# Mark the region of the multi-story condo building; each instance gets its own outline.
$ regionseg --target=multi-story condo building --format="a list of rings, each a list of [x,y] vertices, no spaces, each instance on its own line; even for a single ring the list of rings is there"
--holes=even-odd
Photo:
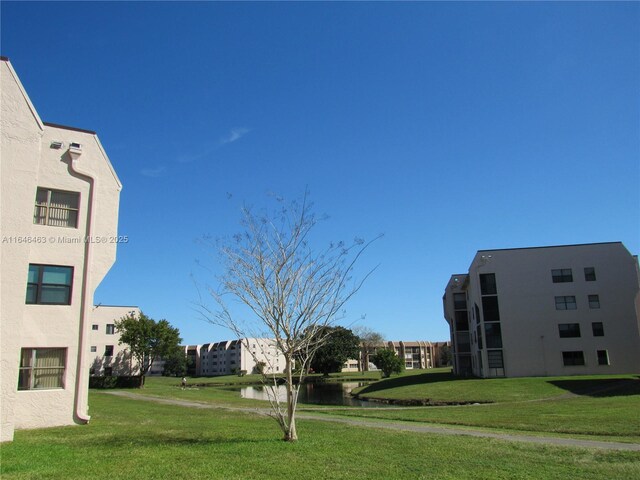
[[[188,345],[183,348],[185,348],[185,352],[187,359],[187,376],[201,376],[201,367],[200,369],[201,361],[200,352],[202,345]]]
[[[277,348],[273,339],[259,338],[244,338],[242,339],[197,345],[187,346],[185,350],[187,354],[188,362],[192,367],[190,374],[200,376],[228,375],[243,371],[250,374],[258,371],[258,364],[262,363],[263,371],[268,374],[283,372],[285,365],[284,358]]]
[[[450,325],[455,374],[483,377],[553,376],[560,375],[640,373],[640,287],[638,261],[620,242],[478,251],[467,273],[452,276],[447,285],[443,299],[445,318]]]
[[[433,367],[436,368],[451,366],[452,364],[450,360],[451,345],[451,341],[443,341],[439,342],[432,342],[432,351]]]
[[[441,365],[439,358],[440,352],[442,347],[448,345],[448,342],[410,341],[388,341],[369,351],[368,352],[362,344],[359,359],[348,359],[343,366],[342,372],[356,372],[361,370],[364,366],[365,370],[375,370],[377,369],[371,360],[377,348],[387,348],[393,350],[404,360],[406,369],[424,369],[437,367]]]
[[[46,123],[41,120],[8,59],[0,58],[0,154],[1,158],[0,191],[0,256],[1,272],[0,297],[0,348],[1,382],[0,441],[12,440],[14,429],[36,428],[88,422],[87,407],[90,333],[94,291],[115,261],[119,198],[121,184],[95,132]]]
[[[130,353],[127,346],[118,344],[120,336],[115,328],[115,322],[126,316],[131,315],[138,317],[141,310],[135,306],[115,306],[99,305],[93,307],[91,318],[91,326],[89,348],[89,371],[91,375],[100,376],[129,376],[139,374],[139,366]]]
[[[395,350],[396,354],[404,360],[405,364],[405,369],[424,369],[433,367],[433,350],[431,342],[419,341],[410,342],[404,341],[390,341],[388,344],[388,348]]]

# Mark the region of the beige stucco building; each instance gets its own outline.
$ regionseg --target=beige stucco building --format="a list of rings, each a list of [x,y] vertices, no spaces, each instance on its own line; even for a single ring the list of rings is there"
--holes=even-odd
[[[273,339],[261,338],[244,338],[236,340],[231,340],[199,345],[189,345],[184,348],[188,361],[188,375],[199,376],[211,376],[235,374],[243,371],[249,374],[257,373],[256,367],[259,362],[264,364],[264,372],[268,374],[283,372],[285,365],[284,358],[277,348]]]
[[[9,60],[2,57],[0,64],[1,124],[0,169],[0,258],[1,272],[0,289],[1,441],[12,440],[15,429],[34,428],[84,423],[89,420],[87,403],[89,346],[94,291],[115,261],[119,198],[121,184],[96,134],[92,132],[43,122],[31,102]]]
[[[478,251],[467,273],[451,276],[443,296],[445,318],[450,326],[453,349],[455,374],[483,377],[505,377],[640,373],[640,287],[638,261],[620,242]]]
[[[343,366],[342,372],[357,372],[364,368],[365,371],[377,369],[371,360],[377,348],[385,348],[393,350],[396,354],[404,360],[405,369],[409,370],[414,369],[425,369],[443,366],[440,357],[442,348],[448,346],[450,342],[408,341],[387,341],[368,351],[362,344],[359,359],[348,359]]]
[[[390,341],[388,344],[388,348],[393,348],[397,355],[403,359],[405,363],[405,369],[420,369],[433,368],[434,364],[433,357],[433,351],[431,342],[421,341]]]
[[[141,313],[138,306],[120,306],[98,305],[93,307],[91,319],[91,327],[89,347],[89,374],[97,376],[130,376],[139,374],[139,365],[132,357],[126,345],[119,345],[120,334],[115,330],[115,322],[126,316],[132,315],[138,318]]]

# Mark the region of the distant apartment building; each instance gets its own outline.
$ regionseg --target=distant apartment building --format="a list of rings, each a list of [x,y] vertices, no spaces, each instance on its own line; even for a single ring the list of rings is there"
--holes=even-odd
[[[0,257],[1,271],[0,300],[0,349],[1,381],[0,441],[12,440],[15,429],[38,428],[88,422],[88,373],[91,320],[94,292],[115,261],[119,199],[121,184],[95,132],[42,122],[9,60],[0,57],[0,154],[1,158],[0,183]]]
[[[451,276],[443,296],[445,318],[450,327],[453,351],[454,372],[460,375],[473,375],[479,377],[505,377],[640,373],[640,287],[638,261],[620,242],[477,251],[467,273]]]
[[[126,316],[132,315],[139,316],[141,310],[136,306],[115,306],[99,305],[93,307],[91,318],[91,324],[89,352],[89,373],[93,376],[129,376],[139,374],[139,365],[132,357],[126,344],[119,345],[120,336],[115,327],[115,322]]]
[[[405,369],[420,369],[433,368],[433,350],[431,342],[419,341],[409,342],[411,341],[390,341],[388,344],[390,348],[394,350],[398,356],[404,360],[405,364]]]
[[[357,359],[348,359],[344,364],[341,370],[343,373],[350,372],[356,372],[360,371],[361,367],[361,362]]]
[[[116,321],[130,315],[138,318],[141,312],[138,306],[120,306],[98,305],[93,308],[89,351],[89,375],[94,376],[135,376],[140,374],[140,366],[136,359],[132,356],[126,344],[119,344],[120,335],[115,326]],[[164,358],[156,358],[147,372],[147,376],[158,376],[163,375],[165,362]]]
[[[452,365],[451,358],[451,341],[442,341],[440,342],[432,342],[432,356],[433,364],[434,368],[450,367]]]
[[[202,345],[188,345],[183,348],[185,348],[185,352],[187,359],[187,376],[201,376],[201,361],[200,352]]]
[[[447,342],[411,341],[386,341],[377,348],[387,348],[392,350],[404,361],[405,369],[425,369],[443,366],[440,359],[441,349],[449,343]],[[350,359],[346,361],[341,372],[357,372],[364,368],[365,371],[378,369],[371,361],[377,347],[368,351],[361,345],[360,355],[358,359]]]
[[[244,338],[236,340],[224,341],[199,345],[191,345],[184,348],[187,355],[189,370],[187,374],[197,376],[210,376],[234,374],[243,371],[249,374],[258,372],[259,368],[258,364],[261,363],[264,372],[269,374],[283,372],[285,365],[284,358],[276,347],[275,340],[264,338]]]

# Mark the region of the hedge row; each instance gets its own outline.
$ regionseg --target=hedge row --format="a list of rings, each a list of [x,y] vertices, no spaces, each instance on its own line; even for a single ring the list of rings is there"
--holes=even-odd
[[[123,388],[137,388],[140,383],[140,377],[136,376],[91,376],[89,382],[89,388],[98,389]]]

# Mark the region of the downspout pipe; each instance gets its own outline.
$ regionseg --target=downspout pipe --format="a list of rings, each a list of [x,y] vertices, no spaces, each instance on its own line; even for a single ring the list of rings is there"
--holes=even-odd
[[[82,150],[70,147],[68,152],[71,159],[70,164],[71,171],[89,183],[89,192],[84,240],[85,244],[82,287],[79,333],[76,375],[76,387],[74,405],[75,420],[79,423],[86,424],[91,420],[85,407],[88,403],[88,398],[87,372],[83,369],[86,359],[86,354],[88,317],[92,307],[93,295],[89,295],[91,289],[92,241],[93,226],[94,196],[96,185],[96,179],[88,172],[82,170],[79,166],[79,158]]]

